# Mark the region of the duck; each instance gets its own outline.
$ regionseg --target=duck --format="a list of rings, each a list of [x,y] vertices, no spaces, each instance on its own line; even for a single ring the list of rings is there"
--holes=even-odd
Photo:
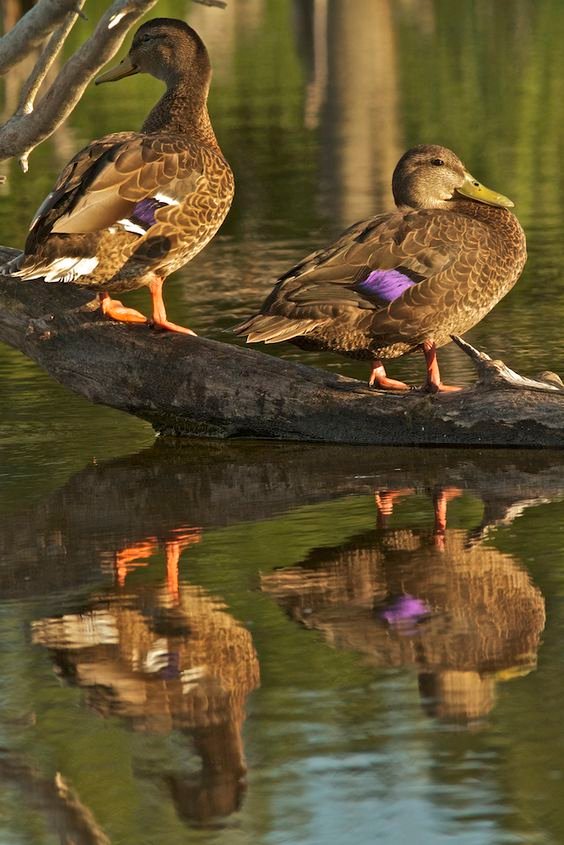
[[[421,350],[427,366],[423,390],[434,393],[461,389],[442,382],[435,350],[472,328],[509,292],[521,274],[526,261],[526,237],[515,215],[509,210],[514,204],[510,199],[482,185],[468,171],[456,154],[442,145],[426,144],[410,148],[400,159],[392,175],[392,189],[397,211],[380,214],[351,226],[332,244],[311,254],[281,276],[257,313],[233,329],[237,335],[246,337],[248,343],[263,342],[268,344],[289,341],[306,350],[329,351],[372,362],[369,385],[378,389],[407,390],[409,385],[387,376],[383,361]]]
[[[215,234],[229,211],[234,192],[234,177],[217,141],[206,106],[212,71],[208,51],[196,31],[180,19],[155,18],[138,27],[126,58],[96,79],[96,84],[112,82],[140,73],[148,73],[165,83],[167,90],[148,115],[140,131],[117,132],[93,141],[72,158],[33,217],[22,254],[3,267],[1,272],[27,280],[41,278],[46,282],[68,282],[96,291],[103,315],[124,323],[149,323],[142,313],[113,298],[112,294],[147,285],[152,299],[152,325],[156,328],[193,335],[193,331],[168,320],[162,293],[164,280],[203,249]]]

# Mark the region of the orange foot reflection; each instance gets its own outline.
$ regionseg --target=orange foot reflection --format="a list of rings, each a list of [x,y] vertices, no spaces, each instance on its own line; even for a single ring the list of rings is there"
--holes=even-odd
[[[157,539],[151,537],[146,540],[138,542],[115,553],[115,563],[116,579],[119,587],[123,587],[127,576],[129,572],[137,568],[147,566],[147,559],[151,557],[156,552],[157,546]]]
[[[463,494],[462,488],[452,487],[440,488],[433,496],[434,514],[434,531],[433,535],[435,548],[444,552],[447,523],[447,507],[449,502]]]
[[[375,491],[375,502],[377,510],[377,524],[379,528],[384,528],[392,514],[396,502],[414,493],[413,488],[403,488],[396,490]]]
[[[172,538],[164,541],[166,568],[166,585],[167,591],[173,601],[177,602],[179,594],[179,576],[178,572],[180,555],[189,546],[199,542],[201,538],[201,529],[184,527],[172,531]],[[161,543],[157,537],[152,536],[115,552],[115,567],[116,579],[119,587],[123,588],[128,574],[135,569],[147,566],[149,558],[156,554]]]

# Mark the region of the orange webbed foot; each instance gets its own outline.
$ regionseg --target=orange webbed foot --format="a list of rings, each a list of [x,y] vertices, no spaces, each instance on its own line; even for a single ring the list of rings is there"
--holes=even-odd
[[[373,363],[370,375],[369,386],[385,390],[399,390],[406,391],[411,389],[408,385],[400,381],[388,377],[384,367],[379,359],[376,359]]]
[[[124,306],[121,301],[112,299],[108,294],[103,294],[100,298],[100,306],[103,314],[119,322],[139,323],[148,323],[147,318],[140,312],[134,309]]]
[[[150,324],[154,327],[173,332],[197,336],[195,332],[186,327],[183,327],[172,322],[168,320],[156,320],[153,318]]]
[[[459,386],[448,385],[440,382],[438,384],[426,382],[423,387],[424,391],[432,393],[449,392],[457,392],[462,390],[463,388]]]

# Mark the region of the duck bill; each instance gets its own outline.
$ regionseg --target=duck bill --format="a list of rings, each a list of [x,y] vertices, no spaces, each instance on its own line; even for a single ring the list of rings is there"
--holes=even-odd
[[[94,81],[96,85],[121,79],[138,73],[139,69],[132,63],[130,58],[127,55],[118,65],[112,68],[101,75]]]
[[[464,181],[462,185],[456,188],[456,192],[464,197],[489,205],[507,208],[511,208],[515,205],[510,199],[486,187],[480,183],[470,174],[466,172]]]

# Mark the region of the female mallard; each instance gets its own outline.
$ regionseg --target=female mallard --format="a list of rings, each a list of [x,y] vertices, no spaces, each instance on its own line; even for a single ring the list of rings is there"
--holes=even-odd
[[[432,392],[453,389],[441,383],[435,349],[449,342],[453,334],[462,334],[480,321],[514,285],[526,261],[526,238],[516,217],[507,209],[513,205],[511,200],[484,187],[471,176],[454,153],[439,145],[420,145],[405,153],[394,170],[392,186],[397,212],[379,215],[350,227],[333,245],[309,256],[281,277],[257,314],[235,329],[236,334],[247,335],[247,341],[273,343],[288,340],[305,349],[332,351],[358,358],[374,359],[369,384],[384,388],[407,389],[406,384],[387,377],[381,359],[398,357],[420,348],[424,352],[427,369],[426,388]]]
[[[148,322],[142,314],[110,298],[109,292],[123,291],[146,285],[151,291],[155,326],[190,334],[194,333],[167,320],[161,289],[165,278],[196,255],[210,241],[229,211],[234,189],[232,173],[220,150],[211,125],[206,105],[211,73],[207,49],[195,31],[179,19],[156,18],[138,28],[129,53],[118,66],[99,77],[98,83],[116,80],[144,71],[164,81],[168,90],[151,111],[140,132],[116,132],[91,143],[71,160],[33,218],[23,254],[2,269],[25,280],[42,277],[48,282],[67,281],[100,291],[101,310],[114,319],[129,322]]]

